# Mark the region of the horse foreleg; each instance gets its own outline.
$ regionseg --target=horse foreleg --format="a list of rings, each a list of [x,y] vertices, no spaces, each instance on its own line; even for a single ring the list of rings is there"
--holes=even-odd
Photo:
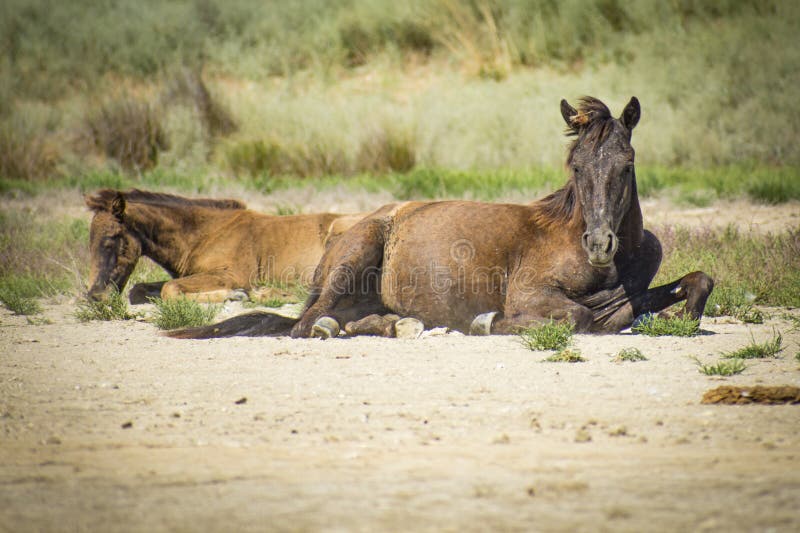
[[[217,303],[232,299],[241,299],[245,294],[237,289],[235,281],[229,275],[217,273],[201,273],[193,275],[174,279],[164,283],[160,295],[162,299],[167,299],[184,297],[191,300],[204,303]]]
[[[142,304],[149,303],[150,298],[157,298],[161,296],[161,292],[163,287],[166,282],[161,280],[160,282],[140,283],[136,284],[130,289],[128,297],[131,304]]]
[[[489,317],[483,314],[474,321],[469,331],[473,334],[514,334],[525,328],[552,321],[559,322],[567,322],[573,325],[576,332],[588,332],[593,322],[593,312],[585,306],[575,302],[559,291],[554,289],[546,292],[533,295],[525,300],[523,304],[507,305],[504,313],[497,313],[490,322],[481,324],[481,317]]]
[[[378,293],[380,266],[382,262],[384,241],[382,222],[378,219],[363,220],[340,237],[323,255],[311,289],[306,309],[298,322],[292,330],[292,337],[306,337],[311,336],[314,325],[322,316],[329,316],[342,325],[370,314],[386,312]]]
[[[594,315],[591,331],[601,333],[615,333],[631,326],[634,320],[642,314],[659,312],[681,301],[686,301],[684,313],[694,319],[699,320],[702,316],[706,302],[713,289],[714,284],[712,279],[704,273],[699,271],[688,274],[676,281],[631,295],[627,293],[623,287],[618,288],[605,302],[599,303],[592,308]]]

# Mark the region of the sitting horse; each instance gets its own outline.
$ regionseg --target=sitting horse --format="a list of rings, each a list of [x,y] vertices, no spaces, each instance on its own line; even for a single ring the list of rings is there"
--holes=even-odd
[[[241,315],[208,327],[178,330],[168,335],[179,338],[203,338],[236,335],[270,335],[291,333],[295,337],[335,335],[342,323],[348,333],[359,333],[364,322],[374,322],[375,314],[389,313],[416,318],[429,327],[443,326],[476,334],[509,334],[525,327],[552,320],[572,323],[576,332],[615,333],[630,326],[640,314],[660,311],[685,299],[684,313],[699,320],[714,284],[709,275],[696,271],[665,285],[648,289],[663,258],[660,243],[652,233],[644,229],[637,191],[631,134],[641,115],[639,101],[633,96],[618,119],[613,117],[605,104],[595,98],[583,97],[577,110],[562,99],[561,113],[573,137],[566,160],[570,178],[563,188],[527,206],[460,201],[412,202],[380,208],[349,229],[326,251],[317,269],[304,310],[299,320],[262,313]]]
[[[127,192],[105,189],[85,197],[86,204],[94,213],[90,227],[91,264],[88,297],[94,300],[106,300],[111,290],[124,288],[140,256],[148,257],[165,269],[173,279],[165,282],[139,284],[133,287],[129,295],[132,303],[144,303],[149,295],[167,299],[182,295],[201,301],[219,301],[236,296],[234,289],[251,289],[256,282],[308,283],[329,239],[343,231],[360,219],[357,215],[319,214],[284,216],[271,216],[247,210],[244,204],[235,200],[194,199],[133,189]]]

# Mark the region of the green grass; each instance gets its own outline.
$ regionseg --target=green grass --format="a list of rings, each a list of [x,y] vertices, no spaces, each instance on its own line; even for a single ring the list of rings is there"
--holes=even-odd
[[[782,343],[783,341],[781,333],[777,331],[770,340],[758,344],[753,338],[750,344],[732,352],[724,353],[723,357],[727,359],[758,359],[777,356],[783,349]]]
[[[540,325],[523,329],[519,334],[523,344],[532,350],[563,350],[567,348],[571,342],[573,337],[573,325],[569,323],[559,323],[552,321]]]
[[[702,364],[699,360],[695,359],[695,360],[700,372],[706,375],[730,376],[743,372],[747,367],[742,359],[734,359],[726,361],[721,361],[713,365]]]
[[[786,306],[800,306],[800,229],[794,229],[775,234],[765,234],[738,230],[732,227],[721,230],[663,227],[654,229],[664,249],[664,260],[653,284],[658,285],[666,283],[694,270],[703,270],[715,280],[715,288],[705,307],[709,315],[730,314],[748,322],[763,320],[763,316],[751,305]]]
[[[631,328],[633,332],[648,336],[670,336],[689,337],[697,335],[699,331],[699,321],[686,317],[679,316],[664,318],[652,314],[644,317],[638,324]]]
[[[243,306],[247,308],[263,307],[272,308],[278,308],[288,303],[292,303],[289,300],[276,297],[271,298],[259,299],[259,298],[247,300],[248,301],[243,302]]]
[[[552,362],[561,363],[559,362],[572,363],[585,362],[586,360],[577,349],[563,348],[552,355],[542,360],[542,362]]]
[[[69,280],[63,277],[30,274],[23,272],[8,272],[0,276],[0,302],[15,314],[20,315],[34,315],[43,311],[37,298],[52,296],[56,294],[69,292]]]
[[[34,315],[42,312],[42,307],[36,299],[30,297],[26,297],[14,292],[8,291],[0,291],[0,302],[16,315]]]
[[[617,363],[626,362],[633,362],[644,361],[648,358],[637,348],[629,347],[621,350],[615,355],[612,357],[612,361]]]
[[[153,318],[153,321],[158,328],[165,330],[201,326],[209,324],[219,312],[223,306],[214,304],[201,304],[184,297],[164,300],[159,298],[151,300],[156,308]]]
[[[722,286],[715,289],[705,308],[705,314],[708,316],[731,316],[740,320],[746,323],[757,324],[762,324],[765,318],[763,312],[753,306],[756,295],[748,291],[741,287],[730,287]]]
[[[127,302],[124,296],[118,291],[113,291],[105,302],[84,300],[78,303],[75,316],[80,322],[99,321],[130,320],[137,316],[129,311]]]

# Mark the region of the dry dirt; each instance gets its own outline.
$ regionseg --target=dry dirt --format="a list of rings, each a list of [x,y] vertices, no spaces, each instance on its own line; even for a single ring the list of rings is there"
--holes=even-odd
[[[800,405],[704,405],[703,392],[719,386],[800,385],[798,311],[771,310],[764,325],[746,325],[727,318],[703,320],[702,335],[692,338],[650,338],[629,334],[575,337],[586,363],[541,363],[548,353],[528,351],[515,337],[473,338],[450,334],[414,340],[376,339],[295,340],[278,338],[183,341],[159,337],[154,325],[143,321],[78,323],[71,303],[50,303],[38,325],[0,309],[0,531],[513,531],[800,530]],[[694,359],[715,364],[723,353],[770,337],[780,330],[786,348],[779,358],[749,361],[743,374],[727,378],[703,376]],[[616,364],[611,357],[625,347],[638,347],[649,360]],[[240,304],[227,304],[226,314],[241,312]]]

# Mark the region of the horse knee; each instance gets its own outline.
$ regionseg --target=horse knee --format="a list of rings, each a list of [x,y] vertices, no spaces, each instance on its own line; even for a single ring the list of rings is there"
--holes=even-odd
[[[714,287],[714,282],[712,278],[703,272],[697,271],[686,275],[681,280],[679,287],[684,293],[678,295],[686,297],[686,304],[685,309],[693,319],[699,319],[702,315],[704,311],[706,302]]]
[[[569,317],[573,323],[575,332],[580,333],[589,332],[594,322],[594,315],[592,311],[584,307],[582,307],[569,311]]]
[[[173,281],[165,283],[161,290],[161,298],[164,300],[181,297],[184,293],[178,284]]]

